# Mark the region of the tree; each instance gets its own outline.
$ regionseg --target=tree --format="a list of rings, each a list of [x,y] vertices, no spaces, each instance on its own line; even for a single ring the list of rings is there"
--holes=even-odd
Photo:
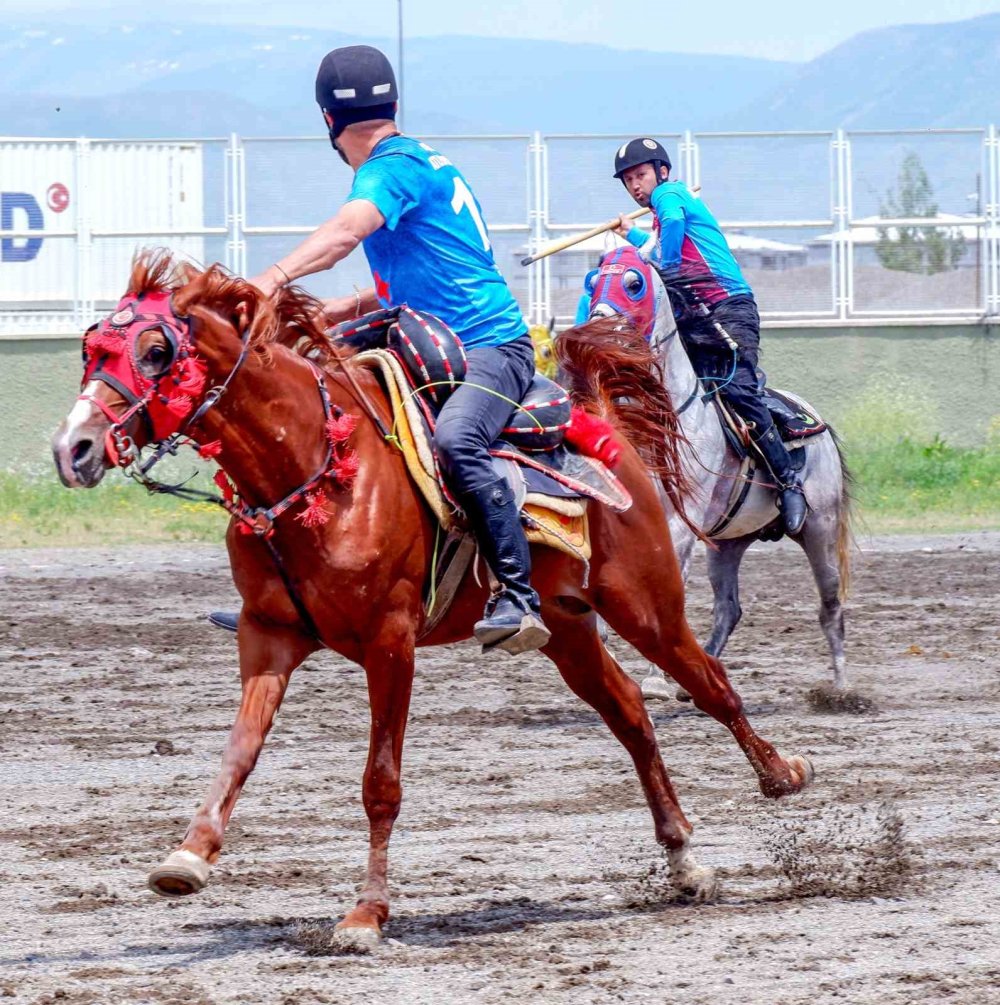
[[[880,227],[875,251],[883,268],[929,275],[955,268],[965,252],[965,241],[959,229],[939,226],[917,226]],[[928,176],[917,154],[909,152],[903,161],[899,173],[896,191],[887,192],[885,201],[880,204],[880,216],[891,218],[936,217],[939,211]]]

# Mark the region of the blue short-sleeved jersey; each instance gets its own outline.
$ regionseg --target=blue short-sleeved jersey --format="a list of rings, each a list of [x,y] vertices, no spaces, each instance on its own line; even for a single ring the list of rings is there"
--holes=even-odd
[[[684,182],[663,182],[653,190],[650,201],[654,216],[654,234],[650,235],[639,228],[633,228],[628,235],[628,241],[639,249],[643,257],[660,269],[686,276],[711,276],[711,281],[699,283],[696,291],[700,299],[712,305],[730,296],[752,293],[728,245],[716,219],[701,200],[692,195]]]
[[[348,201],[363,199],[375,204],[386,223],[364,240],[363,247],[374,277],[378,299],[386,307],[405,303],[440,318],[454,330],[467,348],[505,344],[528,333],[519,308],[497,267],[481,210],[465,179],[447,158],[415,139],[394,135],[381,141],[358,169]]]

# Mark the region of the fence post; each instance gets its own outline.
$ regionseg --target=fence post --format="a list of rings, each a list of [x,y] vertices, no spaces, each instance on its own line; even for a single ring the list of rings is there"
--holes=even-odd
[[[853,298],[853,251],[850,226],[851,220],[851,199],[850,156],[849,141],[843,129],[838,129],[831,144],[833,167],[831,214],[834,224],[834,237],[831,252],[831,270],[834,312],[840,320],[846,321],[851,310]]]
[[[550,233],[549,180],[549,152],[548,145],[539,136],[541,147],[541,167],[542,189],[540,229],[543,240],[547,241]],[[547,324],[553,311],[551,292],[551,269],[552,259],[548,257],[542,260],[542,290],[540,323]]]
[[[93,286],[93,249],[90,198],[90,140],[81,136],[76,142],[76,190],[75,197],[76,253],[76,285],[74,311],[76,328],[81,331],[89,326],[95,310],[95,300]]]
[[[528,253],[532,255],[544,245],[546,233],[546,185],[542,135],[536,130],[532,135],[528,146],[529,178],[528,215],[529,234]],[[529,294],[528,319],[530,324],[545,324],[548,305],[547,287],[545,272],[547,260],[529,266],[528,285]]]
[[[985,247],[984,262],[986,274],[985,291],[986,291],[985,310],[987,317],[1000,316],[1000,137],[995,124],[991,124],[987,129],[986,145],[987,151],[986,164]]]
[[[226,247],[226,264],[228,269],[238,275],[245,275],[247,270],[246,245],[243,229],[245,222],[245,169],[244,150],[241,137],[231,132],[226,153],[226,179],[225,190],[227,238]]]
[[[680,162],[679,166],[688,187],[692,189],[701,184],[700,173],[700,152],[691,130],[685,130],[679,145]]]

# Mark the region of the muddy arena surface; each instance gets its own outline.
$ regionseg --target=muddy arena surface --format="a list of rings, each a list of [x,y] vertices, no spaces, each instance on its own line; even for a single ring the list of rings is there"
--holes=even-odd
[[[255,773],[244,791],[208,889],[180,903],[156,899],[145,887],[146,873],[176,844],[216,768],[239,694],[234,640],[201,621],[204,612],[236,601],[223,551],[213,547],[1,553],[0,908],[0,1000],[49,1005],[144,1003],[187,1005],[356,1003],[639,1002],[786,1005],[1000,1002],[1000,698],[998,613],[1000,534],[869,542],[858,559],[847,632],[852,683],[873,705],[861,714],[833,714],[806,694],[829,676],[808,568],[801,554],[771,547],[746,556],[743,590],[745,619],[730,644],[726,663],[759,731],[785,751],[809,755],[817,769],[816,785],[802,796],[775,805],[758,796],[752,771],[722,726],[673,701],[650,706],[663,754],[696,831],[694,848],[723,882],[716,903],[692,906],[675,900],[639,788],[624,752],[543,659],[482,658],[470,644],[421,652],[404,761],[405,798],[391,849],[392,916],[383,945],[368,957],[331,955],[330,927],[354,900],[368,843],[359,782],[366,754],[367,706],[362,672],[336,656],[317,655],[300,668]],[[692,576],[688,611],[699,636],[705,636],[711,607],[701,559]],[[629,672],[641,678],[645,665],[614,637],[610,644]]]

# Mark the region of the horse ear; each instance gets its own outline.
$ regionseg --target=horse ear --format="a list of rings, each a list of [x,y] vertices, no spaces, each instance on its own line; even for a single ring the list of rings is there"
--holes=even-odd
[[[251,306],[248,300],[243,300],[234,305],[230,320],[238,334],[242,336],[247,329],[251,325],[255,311],[255,305]]]

